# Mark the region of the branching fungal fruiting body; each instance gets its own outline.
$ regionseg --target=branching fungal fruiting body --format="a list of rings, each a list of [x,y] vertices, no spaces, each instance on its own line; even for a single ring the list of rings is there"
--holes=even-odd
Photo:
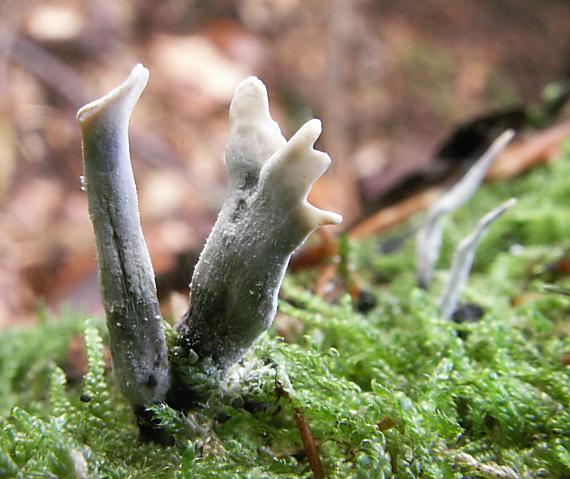
[[[314,150],[313,145],[322,131],[319,120],[310,120],[287,142],[269,113],[267,92],[261,80],[251,76],[238,87],[230,108],[230,138],[226,156],[229,185],[228,196],[197,264],[192,278],[190,307],[177,326],[183,349],[198,361],[222,372],[238,360],[271,324],[277,307],[277,296],[290,256],[312,231],[320,225],[340,223],[340,215],[318,209],[306,201],[313,182],[325,172],[330,162],[328,155]],[[100,286],[107,317],[114,370],[122,391],[136,409],[164,400],[182,407],[192,402],[191,398],[175,397],[193,390],[178,382],[185,376],[178,364],[170,366],[151,264],[140,226],[135,186],[130,162],[127,131],[130,114],[148,79],[148,71],[139,64],[123,84],[103,97],[81,108],[77,116],[82,132],[86,192],[96,238]]]
[[[239,359],[271,324],[277,307],[277,296],[290,256],[312,231],[320,225],[339,223],[342,218],[337,214],[317,209],[307,202],[307,196],[313,182],[325,172],[330,162],[329,156],[312,148],[321,132],[319,120],[310,120],[287,142],[270,116],[266,89],[261,81],[251,76],[238,87],[230,107],[230,138],[226,153],[226,164],[229,180],[228,196],[196,267],[192,278],[189,309],[177,328],[187,347],[192,349],[200,359],[211,360],[214,366],[223,370]]]
[[[443,217],[466,203],[478,189],[487,172],[497,157],[512,139],[514,135],[514,130],[507,130],[498,137],[484,154],[471,168],[463,178],[429,208],[423,225],[418,232],[416,240],[417,273],[418,283],[421,288],[428,289],[439,254],[442,237],[442,221]]]
[[[113,367],[120,389],[135,408],[164,400],[170,385],[170,377],[166,342],[158,303],[153,270],[140,225],[135,184],[129,156],[128,125],[131,113],[148,80],[148,70],[138,64],[124,83],[101,98],[80,108],[77,115],[83,139],[84,185],[88,200],[90,215],[95,231],[100,288],[107,318]]]

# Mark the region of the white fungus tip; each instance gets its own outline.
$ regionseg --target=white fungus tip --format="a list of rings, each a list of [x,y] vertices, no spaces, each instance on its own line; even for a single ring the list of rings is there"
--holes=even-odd
[[[511,207],[517,202],[516,198],[511,198],[483,216],[476,226],[472,233],[463,239],[458,245],[454,254],[450,271],[450,276],[439,302],[440,312],[445,320],[450,319],[455,311],[459,299],[459,295],[468,278],[477,247],[481,239],[491,225],[498,219]]]
[[[507,129],[497,138],[496,143],[500,144],[501,145],[506,145],[511,142],[511,141],[514,137],[516,133],[514,129]]]
[[[331,225],[336,225],[342,223],[342,216],[336,213],[320,209],[308,203],[304,203],[302,210],[302,214],[306,228],[310,231],[320,226]]]
[[[230,136],[226,153],[225,164],[228,172],[229,190],[234,191],[236,187],[248,184],[248,178],[257,177],[262,166],[274,153],[286,143],[278,125],[271,117],[269,110],[269,106],[267,90],[263,82],[256,77],[252,76],[245,79],[237,88],[230,106]]]
[[[241,82],[235,92],[230,105],[230,121],[256,118],[270,119],[268,96],[267,89],[261,80],[254,76],[250,76]]]
[[[146,86],[149,76],[149,70],[139,63],[133,69],[125,81],[121,84],[102,97],[85,105],[78,110],[76,118],[82,127],[88,123],[94,117],[96,117],[113,106],[127,107],[127,113],[129,114]]]
[[[504,207],[507,209],[515,205],[518,201],[518,199],[513,197],[514,198],[511,198],[504,203],[503,206]]]
[[[321,121],[317,119],[312,119],[303,124],[295,134],[291,138],[289,141],[289,148],[297,150],[306,149],[310,149],[318,139],[322,131]]]
[[[479,224],[479,228],[483,230],[485,228],[505,213],[506,211],[517,203],[517,198],[511,198],[504,202],[499,206],[487,214],[481,219]]]
[[[260,182],[265,189],[272,191],[280,191],[283,198],[288,198],[292,201],[303,202],[306,198],[311,186],[327,169],[331,161],[328,154],[312,149],[321,132],[321,122],[315,119],[307,122],[294,134],[292,138],[269,159],[262,168]]]

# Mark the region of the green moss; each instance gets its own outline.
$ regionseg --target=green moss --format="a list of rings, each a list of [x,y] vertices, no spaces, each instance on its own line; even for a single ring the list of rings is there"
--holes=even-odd
[[[67,379],[69,341],[86,328],[80,316],[41,321],[35,328],[4,331],[0,340],[0,477],[267,478],[312,477],[293,412],[300,413],[313,432],[328,478],[438,478],[493,477],[466,461],[464,453],[492,468],[492,463],[509,467],[521,477],[570,477],[570,367],[565,359],[570,353],[567,297],[542,293],[545,282],[570,287],[570,280],[553,266],[570,250],[570,156],[543,167],[512,183],[487,186],[447,221],[443,252],[432,293],[415,289],[413,239],[410,235],[399,250],[390,254],[379,253],[386,236],[345,246],[343,269],[354,271],[379,302],[366,316],[355,312],[348,297],[332,305],[308,292],[308,276],[286,278],[279,312],[302,324],[302,334],[290,345],[273,334],[264,337],[237,368],[206,394],[202,408],[186,416],[163,405],[154,406],[155,415],[176,438],[174,447],[139,444],[132,414],[105,370],[98,321],[87,326],[85,336],[90,368],[81,385]],[[512,195],[521,201],[492,227],[475,258],[474,271],[462,299],[481,304],[486,312],[479,321],[468,323],[443,322],[437,315],[436,298],[445,280],[454,245],[471,230],[482,214]],[[405,235],[420,217],[390,236]],[[169,329],[171,348],[177,342]]]

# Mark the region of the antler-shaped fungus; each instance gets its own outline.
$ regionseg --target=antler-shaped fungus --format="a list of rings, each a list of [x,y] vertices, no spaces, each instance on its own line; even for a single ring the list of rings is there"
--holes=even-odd
[[[318,209],[307,202],[307,196],[312,184],[326,171],[330,162],[329,156],[312,148],[321,132],[321,123],[315,119],[307,121],[287,143],[269,113],[267,91],[259,79],[251,77],[242,82],[236,91],[230,107],[230,138],[226,153],[226,164],[229,180],[228,196],[197,264],[192,278],[189,308],[177,328],[187,347],[193,350],[201,360],[210,360],[215,367],[224,370],[239,359],[271,324],[277,307],[277,296],[289,259],[294,251],[314,229],[321,225],[336,224],[341,221],[340,215]]]
[[[308,203],[307,196],[312,185],[326,170],[331,161],[327,154],[312,149],[321,132],[319,120],[310,120],[287,142],[269,113],[267,91],[259,79],[250,76],[238,87],[230,107],[230,139],[226,154],[229,188],[228,196],[196,266],[192,280],[189,309],[177,326],[184,349],[199,361],[223,372],[241,357],[270,325],[276,312],[278,293],[290,256],[312,231],[320,225],[340,223],[341,215],[321,210]],[[130,163],[127,130],[131,112],[147,82],[148,71],[138,64],[123,84],[103,97],[81,108],[77,116],[82,131],[85,181],[90,213],[96,237],[100,285],[107,318],[114,370],[122,391],[145,421],[144,407],[154,402],[167,400],[171,404],[182,407],[192,403],[192,398],[178,397],[192,391],[192,386],[181,384],[184,372],[175,368],[172,387],[164,333],[157,299],[153,270],[140,226],[135,185]]]
[[[479,243],[489,227],[516,203],[516,198],[511,198],[490,212],[483,216],[471,234],[466,237],[460,242],[455,251],[450,270],[450,276],[439,301],[439,308],[443,319],[447,320],[452,317],[456,309],[459,298],[459,293],[467,281],[471,268],[476,250]]]

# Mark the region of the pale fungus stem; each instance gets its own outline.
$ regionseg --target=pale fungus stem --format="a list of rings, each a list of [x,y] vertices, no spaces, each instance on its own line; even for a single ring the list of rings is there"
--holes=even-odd
[[[90,215],[95,234],[100,288],[107,319],[114,374],[122,392],[136,409],[164,400],[170,385],[170,377],[166,342],[157,298],[153,269],[140,225],[135,184],[129,155],[128,126],[131,113],[148,80],[148,70],[139,64],[133,70],[125,82],[101,98],[82,107],[77,114],[83,140],[84,188],[87,194]]]
[[[326,170],[331,162],[329,156],[312,148],[321,132],[320,120],[310,120],[288,141],[282,136],[278,125],[270,118],[266,87],[255,76],[244,80],[238,88],[230,107],[230,138],[226,154],[229,183],[228,196],[192,275],[190,307],[177,326],[181,342],[173,357],[184,358],[183,364],[176,361],[172,369],[172,385],[164,332],[159,310],[152,266],[140,227],[135,185],[130,162],[127,130],[131,112],[147,82],[149,72],[139,64],[123,84],[100,99],[81,108],[77,116],[82,131],[86,190],[96,238],[100,285],[107,317],[114,370],[122,391],[134,406],[142,426],[152,420],[143,408],[155,402],[167,401],[175,407],[184,408],[193,401],[192,392],[197,393],[188,377],[198,378],[198,389],[209,384],[242,356],[272,323],[277,307],[277,295],[292,253],[316,227],[323,225],[340,223],[340,215],[319,209],[308,203],[307,196],[312,185]],[[202,369],[185,370],[192,364]]]
[[[425,289],[429,288],[433,274],[440,252],[442,236],[442,221],[443,217],[466,203],[477,191],[487,172],[499,154],[503,151],[514,136],[514,130],[507,130],[498,137],[480,159],[474,164],[463,178],[429,208],[423,225],[417,233],[416,244],[417,277],[419,286]]]
[[[485,215],[479,222],[472,233],[461,241],[455,251],[450,271],[450,275],[442,295],[439,302],[439,309],[443,319],[448,320],[452,317],[456,309],[460,293],[468,278],[471,268],[476,250],[482,238],[492,223],[502,216],[507,210],[515,204],[517,200],[513,197]]]
[[[307,202],[307,196],[312,184],[325,172],[331,162],[329,156],[312,148],[321,132],[320,120],[310,120],[287,142],[269,113],[266,88],[258,78],[250,77],[242,82],[236,91],[230,107],[230,138],[226,153],[226,164],[229,180],[229,193],[195,269],[191,284],[190,307],[177,327],[186,347],[216,368],[224,370],[242,357],[255,341],[270,325],[276,312],[278,292],[289,260],[294,251],[316,227],[323,225],[340,223],[340,215],[318,209]]]

